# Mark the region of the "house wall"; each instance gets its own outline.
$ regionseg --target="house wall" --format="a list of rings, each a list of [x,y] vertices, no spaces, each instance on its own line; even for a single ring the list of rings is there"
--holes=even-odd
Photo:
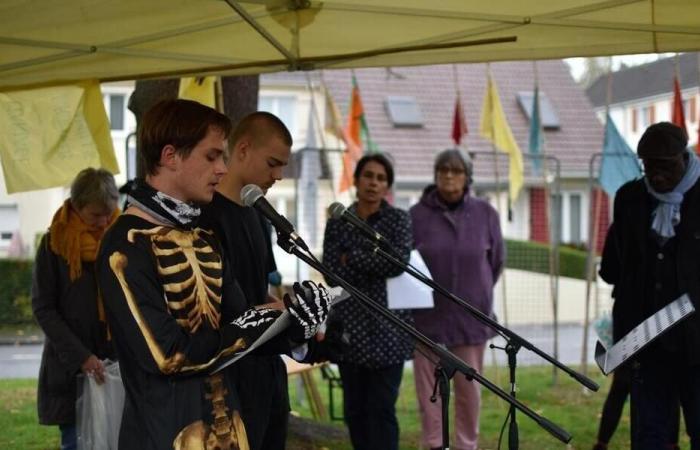
[[[552,219],[548,218],[546,211],[547,207],[544,188],[538,187],[530,188],[530,232],[529,239],[537,242],[548,243],[551,237],[549,220],[553,224],[560,223],[559,234],[559,242],[566,244],[578,245],[588,242],[591,231],[591,225],[590,218],[597,215],[596,251],[601,252],[604,244],[605,234],[610,224],[610,205],[608,197],[601,189],[595,189],[592,198],[587,185],[580,183],[565,183],[561,190],[560,201],[551,196],[551,214],[555,214]]]
[[[319,179],[313,196],[298,195],[299,180],[289,179],[278,182],[269,191],[267,197],[277,210],[291,220],[317,256],[321,254],[328,205],[336,200],[348,205],[353,199],[353,192],[337,193],[333,188],[342,167],[341,144],[323,125],[328,117],[323,96],[316,85],[312,94],[304,84],[272,84],[261,82],[259,107],[279,115],[290,129],[294,140],[293,151],[297,153],[314,141],[315,146],[330,149],[329,159],[333,180]],[[69,193],[65,187],[9,196],[0,191],[0,237],[4,228],[20,228],[28,254],[33,254],[34,236],[47,228],[54,212]],[[508,207],[507,191],[496,192],[493,187],[477,183],[474,187],[475,194],[489,201],[500,213],[501,227],[506,238],[528,240],[533,234],[533,221],[537,221],[537,202],[544,198],[533,200],[532,190],[526,187],[516,202]],[[136,126],[134,117],[126,108],[127,100],[133,88],[129,83],[103,85],[104,100],[108,114],[114,102],[120,103],[119,96],[124,96],[123,126],[111,131],[120,172],[116,179],[120,185],[126,181],[127,175],[136,172],[133,150],[126,149],[126,139]],[[570,239],[576,234],[572,230],[577,227],[580,240],[585,241],[588,236],[588,207],[587,179],[579,178],[562,180],[563,239]],[[418,202],[423,189],[433,179],[430,172],[421,180],[406,179],[398,172],[394,200],[396,206],[406,209]],[[275,244],[274,249],[276,261],[285,283],[307,278],[320,278],[293,256],[285,253]],[[509,303],[513,303],[513,311],[523,295],[542,296],[540,287],[531,290],[532,280],[528,278],[526,287],[517,288],[518,283],[508,283]],[[566,320],[579,320],[581,315],[573,305],[561,317]],[[540,320],[533,315],[524,313],[510,319],[529,323]],[[574,205],[578,205],[580,224],[576,227],[570,224]],[[312,97],[316,106],[318,122],[309,120]],[[304,208],[303,203],[310,201],[316,202],[316,208]],[[310,126],[315,127],[315,139],[310,140]],[[0,239],[0,256],[4,242]],[[509,292],[516,288],[515,294]],[[574,290],[580,292],[580,286]]]
[[[646,128],[653,123],[664,121],[671,121],[672,116],[673,92],[669,89],[668,93],[633,100],[621,103],[610,105],[610,115],[619,131],[632,150],[636,152],[637,144]],[[697,87],[683,90],[681,94],[684,102],[684,112],[686,120],[686,128],[689,134],[689,146],[696,146],[698,142],[698,130],[700,126],[700,95]],[[597,249],[601,250],[612,213],[612,200],[603,195],[604,199],[601,210],[608,210],[608,220],[600,224]],[[605,119],[605,107],[598,107],[595,111],[602,124]]]
[[[646,128],[653,123],[671,120],[672,116],[673,93],[670,89],[669,92],[660,95],[632,100],[627,102],[616,104],[610,106],[610,114],[616,126],[630,147],[636,151],[637,143]],[[700,95],[697,87],[683,90],[681,94],[684,102],[684,110],[690,145],[696,145],[698,141],[698,131],[700,111]],[[598,107],[596,111],[600,120],[604,121],[605,107]]]
[[[259,107],[279,115],[289,128],[294,139],[293,152],[306,147],[309,140],[310,113],[312,96],[318,113],[313,117],[315,130],[315,145],[337,150],[330,159],[335,184],[342,165],[339,140],[323,127],[328,118],[322,93],[316,84],[311,91],[305,83],[276,82],[273,77],[270,81],[261,80]],[[37,192],[0,197],[0,237],[4,228],[11,228],[19,221],[23,239],[30,251],[36,234],[44,231],[49,224],[53,213],[67,195],[67,190],[62,188]],[[319,186],[326,185],[318,193],[314,217],[302,217],[306,213],[295,199],[295,183],[287,179],[269,191],[270,200],[280,204],[293,222],[298,222],[301,232],[310,237],[312,247],[320,249],[328,204],[338,200],[348,205],[352,198],[349,192],[334,195],[328,180],[319,180]],[[540,220],[532,214],[538,207],[531,199],[531,192],[526,188],[515,203],[509,209],[505,190],[498,195],[491,187],[476,184],[476,194],[486,199],[500,212],[501,226],[506,237],[524,240],[540,236],[544,231],[536,223],[534,229],[532,220]],[[122,97],[124,122],[121,128],[112,130],[115,151],[121,172],[116,176],[119,186],[126,181],[127,175],[135,172],[134,151],[126,149],[126,139],[136,128],[134,116],[126,108],[128,97],[133,89],[133,83],[106,83],[102,88],[106,109],[109,114],[116,97]],[[585,241],[588,235],[588,200],[586,180],[573,180],[563,187],[562,205],[564,216],[563,238],[565,242],[573,238]],[[394,199],[397,206],[407,209],[418,201],[423,188],[432,179],[427,173],[423,183],[408,182],[398,173]],[[569,221],[576,201],[581,223],[574,227]],[[281,260],[288,260],[288,255],[280,255]],[[576,227],[579,233],[571,232]],[[291,274],[296,270],[285,270]],[[3,244],[0,239],[0,253]]]

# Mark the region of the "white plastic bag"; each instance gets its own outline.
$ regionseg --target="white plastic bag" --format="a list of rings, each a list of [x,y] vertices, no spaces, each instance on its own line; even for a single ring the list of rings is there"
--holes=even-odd
[[[92,376],[84,376],[78,386],[82,385],[82,392],[79,392],[76,404],[76,420],[77,446],[78,450],[117,450],[119,433],[124,402],[125,392],[121,379],[119,366],[117,362],[105,360],[105,382],[100,386]]]

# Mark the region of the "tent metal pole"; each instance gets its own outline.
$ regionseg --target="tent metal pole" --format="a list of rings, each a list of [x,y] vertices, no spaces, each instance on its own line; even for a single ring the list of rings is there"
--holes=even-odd
[[[247,12],[240,4],[232,0],[224,0],[236,13],[267,41],[281,54],[287,59],[290,64],[294,64],[296,57],[262,26],[256,21],[254,17]]]

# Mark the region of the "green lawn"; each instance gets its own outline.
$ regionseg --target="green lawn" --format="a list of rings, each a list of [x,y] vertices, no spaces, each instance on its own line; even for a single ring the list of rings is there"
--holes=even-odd
[[[0,380],[0,448],[22,450],[27,449],[42,450],[59,448],[59,435],[57,427],[38,426],[36,410],[36,380]]]
[[[520,428],[520,450],[573,449],[583,449],[588,450],[592,447],[597,429],[600,409],[606,393],[608,380],[592,370],[593,378],[602,385],[599,393],[586,393],[581,386],[560,371],[558,385],[552,386],[552,369],[545,367],[520,367],[518,371],[519,388],[518,397],[539,414],[543,415],[573,435],[573,439],[568,447],[551,436],[523,414],[517,414]],[[0,448],[21,450],[58,449],[58,430],[54,427],[44,427],[37,424],[35,409],[36,380],[0,380]],[[397,407],[401,429],[401,449],[418,449],[420,430],[412,375],[412,371],[406,371]],[[498,436],[507,411],[506,403],[484,390],[481,423],[481,449],[497,449]],[[330,440],[325,433],[319,433],[314,446],[293,438],[288,450],[307,448],[350,449],[348,442]],[[301,417],[310,417],[308,404],[298,396],[298,384],[293,376],[290,380],[290,393],[292,408]],[[610,449],[629,449],[629,423],[626,412],[611,445]],[[501,386],[507,385],[507,371],[503,368],[487,368],[485,376]],[[322,396],[327,405],[327,391],[325,382],[316,374]],[[688,439],[683,436],[681,443],[682,448],[688,448]],[[335,427],[343,427],[342,423],[336,422]],[[501,448],[508,448],[503,442]]]
[[[559,372],[559,380],[556,386],[552,386],[552,370],[548,367],[520,367],[517,374],[519,386],[518,398],[529,406],[536,412],[568,431],[573,437],[569,445],[563,444],[523,414],[517,413],[520,435],[520,450],[577,449],[590,450],[595,440],[601,407],[607,392],[608,380],[591,368],[592,378],[602,386],[598,393],[585,392],[581,386],[562,372]],[[406,370],[397,407],[401,430],[401,449],[420,449],[420,428],[412,372]],[[504,401],[484,389],[482,401],[481,430],[480,447],[485,450],[497,448],[499,434],[507,412],[508,406]],[[611,449],[629,449],[629,422],[626,411],[617,432],[610,446]],[[507,371],[503,368],[488,367],[484,375],[495,383],[507,389]],[[290,382],[290,389],[292,409],[297,411],[303,416],[310,416],[309,411],[305,404],[298,406],[296,395],[295,382]],[[333,449],[351,449],[350,445],[327,443],[327,447]],[[323,399],[327,399],[325,383],[321,381]],[[501,449],[507,449],[507,444],[504,440],[501,444]],[[338,405],[336,409],[340,411],[342,407]]]

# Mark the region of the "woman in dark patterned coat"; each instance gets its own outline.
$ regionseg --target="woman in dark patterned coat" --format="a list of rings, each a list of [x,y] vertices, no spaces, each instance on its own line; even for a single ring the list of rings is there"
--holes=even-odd
[[[356,299],[350,299],[333,307],[329,320],[330,327],[340,321],[349,345],[338,364],[343,384],[344,398],[344,415],[354,449],[371,450],[390,450],[398,448],[399,428],[395,413],[395,407],[402,376],[404,361],[411,358],[413,343],[410,337],[368,310]],[[410,218],[405,211],[390,206],[384,199],[393,182],[393,168],[388,159],[380,154],[365,155],[357,164],[354,175],[358,201],[347,208],[388,239],[404,261],[408,261],[412,244]],[[399,276],[402,270],[374,253],[360,234],[338,219],[330,219],[325,229],[323,263],[338,275],[385,307],[387,303],[386,278]],[[396,309],[395,314],[405,321],[411,323],[410,312]]]

